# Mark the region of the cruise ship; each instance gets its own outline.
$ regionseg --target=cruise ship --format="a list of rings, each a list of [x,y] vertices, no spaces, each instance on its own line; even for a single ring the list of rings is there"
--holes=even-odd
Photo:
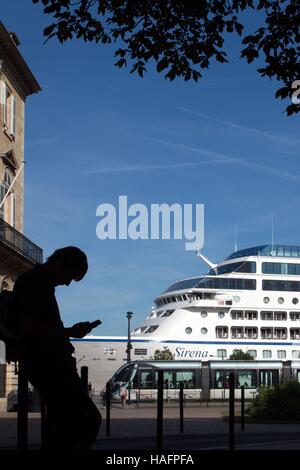
[[[131,352],[130,357],[132,361],[152,359],[155,351],[169,348],[175,361],[226,361],[237,349],[249,353],[255,361],[280,361],[286,363],[291,360],[300,365],[300,246],[274,245],[255,246],[234,252],[219,264],[212,263],[202,253],[197,254],[209,267],[207,274],[197,277],[188,278],[174,282],[155,299],[155,306],[142,324],[130,333]],[[88,336],[82,339],[73,340],[78,367],[85,365],[89,367],[89,379],[95,391],[102,390],[106,382],[127,360],[128,337],[110,337]]]

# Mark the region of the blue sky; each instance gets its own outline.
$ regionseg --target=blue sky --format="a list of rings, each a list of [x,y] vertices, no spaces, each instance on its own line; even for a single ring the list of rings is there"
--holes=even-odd
[[[150,240],[99,240],[96,236],[96,207],[102,203],[117,204],[119,195],[127,195],[129,204],[142,203],[148,206],[152,203],[205,203],[205,240],[203,253],[213,261],[219,261],[234,251],[234,225],[236,221],[238,249],[271,242],[271,220],[274,215],[275,243],[299,244],[300,214],[299,116],[288,118],[282,112],[286,104],[273,98],[279,84],[259,77],[255,65],[248,65],[239,59],[237,44],[230,39],[230,64],[213,66],[197,84],[182,81],[168,82],[151,69],[143,79],[114,67],[112,48],[76,41],[61,45],[55,39],[44,44],[42,29],[50,21],[43,16],[41,8],[30,1],[12,0],[1,7],[1,19],[8,29],[16,32],[21,41],[20,50],[42,87],[42,92],[28,98],[26,112],[25,234],[43,248],[46,257],[59,247],[73,244],[85,250],[89,258],[90,269],[84,281],[56,290],[65,326],[83,320],[101,319],[104,324],[93,331],[100,335],[127,334],[126,311],[133,311],[132,327],[138,326],[151,309],[153,299],[175,280],[206,272],[206,267],[193,253],[184,250],[184,241]]]

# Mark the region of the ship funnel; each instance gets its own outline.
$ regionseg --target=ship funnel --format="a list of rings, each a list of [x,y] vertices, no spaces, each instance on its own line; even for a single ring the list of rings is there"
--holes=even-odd
[[[197,256],[203,260],[208,266],[209,268],[214,269],[217,267],[217,264],[215,264],[210,261],[199,251],[197,252]]]

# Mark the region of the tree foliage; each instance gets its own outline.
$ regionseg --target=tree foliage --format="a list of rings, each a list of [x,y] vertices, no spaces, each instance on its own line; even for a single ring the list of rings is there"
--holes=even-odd
[[[239,350],[230,355],[229,360],[252,360],[254,359],[252,355],[247,352],[243,352],[242,350]]]
[[[164,346],[163,350],[155,350],[154,355],[154,360],[172,360],[174,359],[174,355],[173,354],[168,347]]]
[[[293,381],[286,384],[268,388],[264,386],[260,387],[259,392],[251,404],[247,412],[252,417],[263,419],[282,420],[300,420],[300,383]]]
[[[300,0],[78,0],[31,0],[35,3],[43,3],[45,14],[52,16],[53,20],[44,30],[45,37],[49,39],[55,36],[61,43],[74,38],[81,38],[85,41],[93,41],[105,44],[115,43],[116,67],[130,67],[130,72],[143,76],[150,60],[154,60],[157,72],[163,72],[166,79],[173,80],[177,77],[198,81],[201,77],[204,69],[208,69],[214,60],[223,63],[228,62],[228,55],[225,49],[225,38],[228,32],[240,36],[242,45],[241,56],[250,63],[261,57],[265,65],[257,70],[261,76],[277,79],[282,85],[276,92],[276,98],[291,98],[293,92],[292,83],[300,78]],[[247,10],[256,12],[261,25],[249,35],[244,34],[245,27],[241,18]],[[288,115],[299,112],[300,105],[291,103],[286,109]]]

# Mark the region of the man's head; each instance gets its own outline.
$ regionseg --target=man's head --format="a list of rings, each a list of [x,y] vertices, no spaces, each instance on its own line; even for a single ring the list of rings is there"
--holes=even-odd
[[[70,246],[56,250],[51,256],[49,256],[45,264],[45,265],[50,272],[54,281],[55,285],[69,285],[73,280],[78,281],[82,279],[85,275],[88,269],[88,262],[85,253],[76,247]]]

